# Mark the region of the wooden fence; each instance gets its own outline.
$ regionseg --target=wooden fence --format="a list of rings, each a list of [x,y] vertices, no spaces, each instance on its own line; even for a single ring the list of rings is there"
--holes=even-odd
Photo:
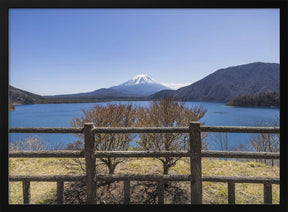
[[[57,200],[58,204],[63,204],[63,198],[64,182],[79,181],[86,182],[87,204],[96,204],[97,181],[123,181],[124,185],[124,204],[130,204],[130,181],[151,181],[158,182],[158,204],[164,204],[164,183],[168,181],[190,181],[191,197],[191,204],[202,204],[202,182],[206,181],[215,182],[223,182],[228,184],[228,204],[235,204],[235,183],[254,183],[263,184],[264,194],[264,204],[272,204],[272,184],[280,184],[280,178],[262,177],[248,177],[226,176],[202,176],[201,167],[201,157],[234,158],[273,159],[280,159],[280,153],[227,151],[209,151],[201,150],[201,132],[217,132],[240,133],[271,133],[273,134],[280,133],[280,127],[249,127],[227,126],[208,126],[202,125],[198,122],[191,122],[189,127],[145,127],[137,128],[133,127],[125,128],[96,127],[91,123],[86,123],[83,128],[10,128],[9,133],[69,133],[84,134],[84,150],[74,151],[63,150],[61,151],[32,151],[28,152],[22,151],[13,151],[9,152],[9,157],[34,158],[48,157],[85,158],[86,170],[86,175],[75,176],[65,175],[43,176],[25,175],[9,176],[9,181],[23,181],[23,200],[24,204],[30,204],[30,181],[37,181],[57,182]],[[190,151],[163,151],[159,152],[149,151],[94,151],[95,147],[94,136],[97,133],[189,133]],[[135,174],[96,174],[95,165],[96,158],[109,157],[142,157],[166,157],[164,156],[177,157],[190,157],[190,175],[170,175],[148,174],[143,175]]]

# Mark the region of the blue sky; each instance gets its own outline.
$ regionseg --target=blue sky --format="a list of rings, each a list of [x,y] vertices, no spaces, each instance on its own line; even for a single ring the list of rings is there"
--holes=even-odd
[[[170,83],[185,84],[197,81],[219,69],[258,61],[279,63],[279,9],[274,9],[9,9],[9,83],[18,88],[42,95],[67,94],[92,91],[101,88],[107,88],[124,82],[139,74],[149,74],[154,80],[164,83]]]

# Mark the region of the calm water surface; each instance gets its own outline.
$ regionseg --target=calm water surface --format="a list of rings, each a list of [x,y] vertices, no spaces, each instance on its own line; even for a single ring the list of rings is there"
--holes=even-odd
[[[101,103],[80,103],[58,104],[46,104],[24,105],[15,106],[15,111],[9,112],[9,127],[70,127],[70,121],[75,117],[79,117],[83,115],[82,109],[88,109],[95,104],[102,105],[107,105],[106,101]],[[207,125],[242,126],[255,126],[260,121],[275,121],[278,114],[279,116],[279,108],[253,108],[231,107],[225,106],[225,103],[197,102],[185,102],[189,106],[196,105],[206,107],[208,110],[205,116],[200,121],[204,122]],[[67,144],[76,141],[78,138],[71,134],[38,134],[10,133],[9,139],[12,143],[18,140],[23,140],[30,136],[37,136],[45,142],[55,145],[60,144],[61,148],[65,148]],[[249,138],[253,134],[245,134],[231,133],[228,134],[229,142],[229,147],[232,148],[241,144],[248,145]],[[148,106],[150,102],[140,101],[129,102],[123,101],[119,102],[115,101],[109,103],[117,103],[124,104],[131,103],[136,106]],[[217,149],[213,144],[212,135],[207,138],[209,149]],[[134,145],[133,141],[130,145]]]

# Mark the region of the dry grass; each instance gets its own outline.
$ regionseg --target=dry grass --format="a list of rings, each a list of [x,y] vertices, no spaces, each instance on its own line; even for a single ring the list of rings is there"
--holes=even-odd
[[[216,176],[220,175],[225,176],[244,176],[267,177],[280,177],[280,169],[277,167],[273,167],[263,164],[255,162],[240,162],[233,160],[228,160],[228,161],[216,159],[202,159],[202,175],[211,176]],[[236,183],[235,188],[236,204],[263,204],[263,184],[246,184],[242,183],[240,184]],[[203,204],[228,204],[228,192],[227,183],[221,183],[203,182]],[[190,171],[188,163],[181,160],[173,170],[177,170],[177,174],[189,174]],[[279,185],[272,184],[272,204],[280,204],[280,189]]]
[[[65,168],[62,163],[63,160],[70,160],[68,159],[64,159],[58,160],[60,159],[32,158],[10,158],[9,161],[9,174],[12,175],[56,175],[67,174],[67,170]],[[44,198],[51,196],[51,193],[55,193],[56,189],[56,182],[31,182],[31,203],[37,203]],[[22,182],[9,182],[9,204],[22,204],[23,202],[22,186]]]
[[[206,159],[205,157],[202,161],[202,175],[217,176],[217,175],[234,176],[259,176],[279,177],[279,168],[266,165],[254,162],[239,162],[232,160]],[[73,169],[67,167],[68,162],[71,166],[72,159],[66,159],[24,158],[11,158],[9,161],[9,167],[10,175],[20,175],[24,174],[35,175],[45,175],[70,174]],[[160,161],[156,159],[144,158],[139,159],[135,158],[125,159],[125,161],[116,167],[115,173],[145,174],[152,173],[162,173],[162,165]],[[263,184],[236,184],[235,188],[236,194],[236,204],[263,204]],[[228,200],[227,183],[221,183],[203,182],[203,204],[227,204]],[[31,204],[48,203],[54,203],[56,190],[56,182],[31,182]],[[131,188],[134,189],[131,195],[131,203],[155,203],[157,188],[156,184],[146,182],[142,184],[135,182],[131,182]],[[189,190],[190,186],[189,182],[182,182],[178,183],[171,183],[165,190],[165,203],[179,203],[184,204],[189,203]],[[99,191],[99,200],[102,203],[121,203],[123,196],[123,182],[114,182],[116,183],[103,185]],[[23,200],[22,193],[22,182],[9,182],[9,200],[10,204],[22,204]],[[178,161],[175,167],[169,169],[169,174],[190,174],[189,163],[189,159],[185,158]],[[279,204],[280,200],[280,190],[279,185],[272,185],[272,192],[273,204]],[[107,169],[101,164],[96,170],[107,173]],[[65,188],[67,194],[72,187],[70,183],[65,183]],[[107,189],[112,190],[107,197]],[[146,199],[140,201],[140,197]],[[150,199],[146,196],[150,194]],[[117,197],[121,198],[116,201]]]

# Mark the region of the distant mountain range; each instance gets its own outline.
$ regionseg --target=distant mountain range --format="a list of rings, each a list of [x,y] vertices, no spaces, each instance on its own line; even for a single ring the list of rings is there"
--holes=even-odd
[[[120,85],[100,89],[90,92],[63,95],[47,96],[41,96],[9,86],[9,99],[10,103],[15,104],[54,103],[71,102],[91,102],[109,100],[149,100],[160,99],[166,97],[171,97],[188,101],[220,101],[227,102],[241,95],[253,94],[280,90],[280,68],[279,64],[271,63],[256,62],[248,64],[236,66],[218,70],[202,79],[190,85],[174,90],[154,80],[147,75],[143,74],[138,75]]]
[[[221,101],[225,102],[230,100],[236,97],[241,95],[252,94],[275,91],[280,91],[280,65],[275,63],[269,63],[257,62],[244,65],[236,66],[218,70],[204,78],[188,86],[179,89],[175,91],[161,91],[150,96],[151,99],[158,99],[163,97],[168,96],[178,99],[182,99],[188,101]]]
[[[19,89],[12,86],[9,86],[9,103],[11,103],[15,105],[24,104],[32,104],[39,103],[40,101],[45,99],[44,97],[39,95],[35,94]]]
[[[157,82],[147,75],[143,74],[141,74],[134,77],[130,80],[119,85],[110,87],[111,88],[104,88],[100,89],[90,92],[73,94],[63,95],[50,96],[46,96],[46,98],[103,98],[136,97],[142,97],[151,95],[161,90],[166,89],[172,89],[168,87],[158,82]]]

